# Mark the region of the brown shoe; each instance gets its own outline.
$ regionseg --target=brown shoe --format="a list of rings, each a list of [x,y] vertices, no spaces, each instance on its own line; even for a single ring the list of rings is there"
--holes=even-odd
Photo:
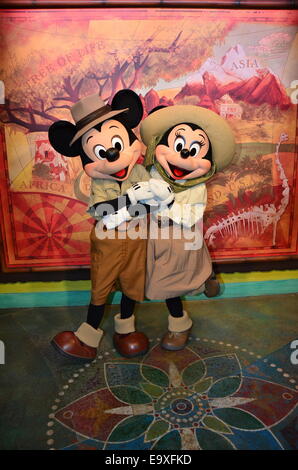
[[[162,339],[161,343],[161,347],[167,350],[174,351],[183,349],[187,343],[190,333],[192,326],[192,321],[187,312],[183,309],[183,316],[179,317],[173,317],[170,313],[168,316],[168,331]]]
[[[74,332],[70,331],[64,331],[59,333],[52,339],[51,343],[54,348],[61,354],[69,358],[81,360],[86,361],[91,361],[95,359],[97,354],[97,348],[89,346],[85,344],[76,336]]]
[[[164,336],[162,339],[161,343],[161,347],[164,349],[172,351],[182,350],[186,345],[190,334],[191,328],[187,330],[182,332],[174,332],[168,331]]]
[[[220,284],[216,278],[215,274],[213,273],[205,282],[205,287],[204,294],[208,297],[214,297],[220,294]]]
[[[113,337],[114,345],[119,354],[127,358],[131,358],[145,354],[149,348],[149,341],[145,334],[141,332],[134,332],[123,334],[115,333]]]

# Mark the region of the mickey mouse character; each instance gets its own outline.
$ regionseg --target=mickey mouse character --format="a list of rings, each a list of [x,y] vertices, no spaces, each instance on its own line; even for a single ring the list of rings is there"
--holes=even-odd
[[[212,111],[197,106],[187,105],[176,105],[169,107],[157,107],[143,121],[140,128],[142,140],[148,146],[144,164],[150,171],[151,178],[155,178],[156,182],[163,180],[170,184],[175,194],[175,200],[171,207],[167,207],[157,212],[157,220],[159,236],[148,240],[147,255],[147,270],[145,295],[150,299],[165,299],[168,309],[168,331],[163,337],[161,345],[166,350],[177,350],[185,348],[192,326],[192,321],[183,307],[180,296],[191,295],[204,291],[208,298],[219,294],[219,285],[212,270],[211,258],[203,238],[202,225],[203,215],[207,200],[206,182],[218,171],[226,167],[234,156],[234,139],[231,129],[225,120]],[[155,221],[156,212],[152,217]]]
[[[169,191],[162,185],[157,191],[156,203],[148,182],[149,176],[144,167],[136,163],[141,153],[141,144],[132,130],[139,124],[143,114],[141,99],[132,90],[121,90],[114,97],[110,105],[105,103],[98,95],[87,96],[72,107],[71,112],[75,125],[67,121],[56,121],[49,129],[49,141],[55,150],[68,157],[80,156],[84,170],[91,179],[91,192],[88,213],[98,221],[91,233],[91,279],[92,287],[91,298],[86,321],[82,323],[76,331],[64,331],[57,334],[52,341],[52,345],[61,353],[66,356],[83,360],[91,360],[95,358],[103,333],[99,326],[102,319],[107,298],[117,282],[121,284],[122,294],[120,313],[115,316],[115,325],[114,344],[119,353],[126,357],[133,357],[145,353],[148,348],[148,340],[144,333],[135,330],[135,318],[133,314],[136,301],[142,301],[144,297],[146,242],[146,238],[140,233],[138,237],[130,237],[128,233],[123,234],[127,229],[126,222],[135,219],[136,209],[140,200],[149,202],[145,207],[148,213],[150,201],[155,205],[169,199]]]

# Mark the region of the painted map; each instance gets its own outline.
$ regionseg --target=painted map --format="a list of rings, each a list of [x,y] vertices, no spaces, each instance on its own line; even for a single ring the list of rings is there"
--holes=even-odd
[[[204,220],[205,239],[214,259],[220,260],[261,257],[290,256],[297,254],[297,221],[294,217],[297,200],[296,178],[297,162],[295,150],[298,92],[297,68],[298,42],[298,13],[294,11],[158,9],[127,9],[115,9],[3,11],[0,20],[1,51],[0,80],[5,99],[0,106],[1,138],[1,186],[2,234],[6,267],[11,268],[53,268],[65,266],[85,266],[89,264],[89,235],[92,223],[86,212],[90,182],[83,172],[79,158],[68,159],[53,150],[47,139],[47,129],[58,119],[70,120],[70,107],[82,97],[98,92],[108,102],[119,89],[130,88],[137,92],[144,103],[144,118],[155,105],[192,104],[211,109],[228,120],[236,136],[237,151],[232,165],[208,182],[208,204]]]

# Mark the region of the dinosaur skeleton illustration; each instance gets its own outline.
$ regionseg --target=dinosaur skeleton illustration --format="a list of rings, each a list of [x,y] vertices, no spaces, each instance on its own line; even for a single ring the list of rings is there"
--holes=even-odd
[[[236,213],[231,213],[228,217],[209,227],[204,236],[209,246],[214,246],[214,242],[218,233],[223,237],[227,235],[237,238],[239,234],[250,233],[253,235],[258,234],[262,234],[269,225],[273,224],[272,245],[274,246],[276,242],[276,236],[277,224],[285,210],[289,201],[289,185],[283,168],[279,159],[279,151],[281,143],[288,139],[288,134],[282,133],[276,146],[275,157],[275,161],[282,184],[282,198],[278,207],[273,204],[267,204],[259,206],[253,206],[247,210],[243,210]]]

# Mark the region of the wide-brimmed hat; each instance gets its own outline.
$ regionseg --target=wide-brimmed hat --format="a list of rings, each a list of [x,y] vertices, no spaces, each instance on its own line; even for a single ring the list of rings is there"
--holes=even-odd
[[[75,135],[69,144],[70,146],[83,135],[83,134],[96,125],[121,113],[129,110],[129,108],[119,109],[113,110],[110,105],[105,103],[98,94],[94,94],[86,97],[82,99],[73,105],[71,109],[71,114],[75,123],[77,130]]]
[[[216,170],[221,170],[227,166],[233,158],[235,150],[235,141],[233,133],[227,121],[214,112],[202,107],[191,105],[175,105],[159,109],[151,114],[142,121],[140,129],[141,136],[144,143],[147,147],[149,151],[146,156],[145,165],[148,166],[154,164],[154,155],[152,151],[159,142],[166,131],[171,128],[181,123],[192,123],[197,125],[205,131],[210,140],[212,149],[212,158],[216,165]]]

